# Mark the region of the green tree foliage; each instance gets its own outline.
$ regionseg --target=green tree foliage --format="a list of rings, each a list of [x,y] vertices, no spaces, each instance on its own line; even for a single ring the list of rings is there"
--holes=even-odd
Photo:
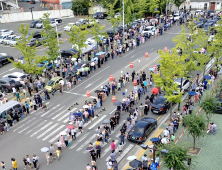
[[[122,19],[122,17],[120,17],[114,18],[115,13],[120,9],[114,9],[118,0],[116,0],[112,3],[108,3],[107,5],[108,7],[108,13],[107,11],[108,17],[111,19],[106,21],[110,22],[112,25],[112,27],[115,35],[116,30],[115,32],[115,30],[119,25],[119,24]]]
[[[179,170],[188,170],[187,163],[188,158],[192,158],[190,157],[192,156],[188,155],[188,149],[186,145],[177,145],[174,144],[170,145],[164,145],[164,149],[168,150],[169,152],[163,156],[163,162],[164,166],[168,169]]]
[[[215,95],[214,97],[211,93],[211,95],[206,95],[208,96],[204,99],[203,100],[201,103],[201,106],[202,108],[205,112],[207,120],[207,125],[209,124],[210,120],[217,108],[218,103],[215,97]]]
[[[18,29],[18,30],[21,35],[21,39],[17,42],[17,45],[15,45],[15,48],[21,51],[24,58],[24,63],[22,64],[21,62],[17,61],[18,62],[9,60],[13,63],[13,67],[20,69],[21,69],[29,74],[33,75],[42,74],[44,69],[44,67],[37,67],[37,63],[38,64],[47,60],[47,56],[42,56],[36,55],[36,47],[34,46],[31,47],[27,45],[32,38],[33,36],[33,31],[30,35],[28,32],[29,31],[29,27],[28,23],[25,27],[22,23]]]
[[[179,10],[180,5],[187,0],[174,0],[174,4],[178,7]]]
[[[149,4],[148,5],[147,0],[134,0],[134,5],[135,3],[134,8],[135,12],[135,16],[137,19],[141,19],[146,11],[147,11]]]
[[[88,33],[89,35],[89,31],[86,27],[88,26],[86,25],[78,26],[74,25],[70,30],[70,32],[66,32],[69,36],[69,42],[72,43],[73,47],[78,51],[79,51],[79,54],[83,53],[82,52],[82,48],[88,47],[87,46],[86,42],[85,44],[87,37]],[[77,57],[76,55],[75,57]]]
[[[153,74],[153,78],[156,86],[162,88],[162,91],[165,91],[165,96],[167,99],[167,101],[171,103],[170,113],[170,117],[172,117],[172,104],[175,103],[180,103],[182,94],[183,93],[179,92],[178,85],[175,81],[176,78],[180,78],[184,76],[184,69],[182,63],[181,65],[181,60],[178,54],[173,49],[173,53],[165,52],[160,51],[160,57],[161,59],[157,62],[160,63],[160,70],[161,74]],[[179,93],[178,94],[179,95],[175,95],[175,92]]]
[[[148,4],[149,6],[149,11],[153,13],[154,15],[154,13],[158,13],[161,14],[166,7],[166,4],[167,0],[150,0]]]
[[[50,24],[50,20],[49,17],[50,13],[44,13],[43,18],[39,18],[42,20],[44,27],[42,31],[41,30],[41,34],[44,40],[42,41],[42,45],[48,48],[47,49],[45,52],[48,56],[48,60],[53,62],[53,67],[55,67],[54,62],[60,55],[60,48],[58,44],[60,44],[63,42],[58,42],[57,35],[56,31],[54,30]]]
[[[72,6],[71,10],[72,10],[74,15],[82,15],[80,14],[86,15],[88,14],[88,10],[91,5],[91,2],[88,0],[72,0]]]
[[[134,4],[132,0],[124,0],[124,24],[128,24],[133,21],[135,16],[133,15],[134,13]]]
[[[206,120],[204,116],[202,115],[188,114],[190,115],[188,115],[183,118],[183,122],[186,126],[187,127],[188,135],[191,135],[193,139],[193,150],[195,150],[196,140],[197,139],[205,135],[206,133]]]

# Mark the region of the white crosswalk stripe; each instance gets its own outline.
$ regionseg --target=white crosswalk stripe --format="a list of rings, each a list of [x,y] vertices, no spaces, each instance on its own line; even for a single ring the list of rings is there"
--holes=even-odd
[[[82,145],[77,148],[79,149],[76,149],[76,151],[80,151],[84,146],[90,143],[93,139],[94,137],[95,139],[96,134],[93,134],[92,136],[85,141]]]
[[[14,132],[20,129],[28,124],[28,123],[33,121],[33,119],[34,121],[36,117],[33,117],[33,118],[29,120],[22,125],[13,130]],[[10,128],[10,129],[15,127],[15,125]],[[19,125],[21,123],[16,124]]]
[[[108,147],[103,151],[102,152],[101,158],[105,156],[108,152],[109,151],[111,150],[111,146]],[[115,145],[118,143],[118,140],[116,140],[114,141]]]
[[[103,116],[99,118],[96,122],[93,122],[95,123],[91,125],[88,129],[93,129],[97,124],[98,126],[98,123],[104,119],[107,115],[103,115]]]
[[[56,124],[55,124],[50,127],[45,131],[38,136],[37,139],[41,138],[43,136],[54,129],[58,124],[57,122]]]
[[[134,145],[133,144],[129,144],[131,145],[127,145],[129,146],[125,149],[124,150],[120,156],[115,160],[118,162],[120,162],[123,158],[123,156],[124,158],[126,154],[132,149]]]
[[[43,108],[39,108],[38,106],[37,110],[31,111],[30,110],[30,114],[33,114],[38,111],[42,109]],[[50,102],[47,102],[44,104],[48,105]],[[47,106],[47,107],[48,107],[49,106]],[[40,113],[39,112],[39,114],[40,114]]]
[[[32,126],[33,128],[26,132],[25,135],[26,135],[32,132],[32,131],[37,129],[43,125],[48,121],[46,120],[45,120],[36,126]],[[40,119],[40,121],[41,121],[41,120]]]
[[[57,135],[47,142],[52,143],[54,142],[52,141],[54,141],[60,137],[60,134]],[[62,130],[65,131],[67,129]]]
[[[46,128],[52,124],[53,124],[53,122],[49,122],[49,123],[45,125],[39,129],[34,132],[30,137],[32,137],[36,135],[38,133]]]
[[[87,133],[83,135],[79,140],[74,143],[76,144],[73,144],[73,145],[69,147],[69,149],[73,149],[74,148],[82,141],[90,134],[88,133]]]
[[[27,125],[25,128],[18,132],[19,133],[21,133],[29,129],[39,122],[41,120],[37,120],[33,122],[31,127]]]
[[[51,117],[58,112],[63,109],[64,109],[65,106],[63,106],[58,109],[54,111],[53,110],[53,114],[52,112],[51,114],[47,116],[47,118]]]
[[[53,120],[57,118],[61,115],[64,115],[62,114],[68,111],[66,110],[65,110],[61,112],[52,118]]]
[[[62,119],[67,118],[68,119],[70,112],[72,112],[76,110],[78,108],[75,108],[73,109],[69,112],[68,112],[59,118],[58,121],[61,121]]]
[[[110,157],[109,155],[106,159],[107,162],[110,158]],[[115,151],[117,155],[117,152],[120,150],[117,149]],[[122,146],[124,146],[126,144],[124,143]],[[118,149],[119,144],[117,147]],[[115,144],[116,144],[116,143],[115,142]],[[111,152],[110,153],[111,155]],[[117,157],[118,156],[116,156],[116,157]]]
[[[48,138],[52,136],[63,128],[64,128],[65,125],[61,125],[60,127],[56,128],[57,129],[53,131],[48,135],[42,139],[44,141],[48,139]]]
[[[41,114],[41,117],[42,117],[46,115],[49,113],[52,112],[52,110],[53,110],[57,108],[60,106],[60,104],[57,105],[51,108],[48,108],[48,110],[45,113]],[[53,111],[54,112],[54,111]]]

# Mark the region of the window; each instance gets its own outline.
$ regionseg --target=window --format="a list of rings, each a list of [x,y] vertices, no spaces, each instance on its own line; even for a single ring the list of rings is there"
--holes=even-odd
[[[11,75],[7,76],[10,78],[18,78],[18,77]]]
[[[1,115],[3,119],[6,115],[6,111],[3,111],[1,114]]]
[[[6,113],[9,114],[9,111],[13,112],[13,109],[11,108],[7,110]]]
[[[21,104],[15,104],[17,105],[13,106],[13,109],[22,107],[19,105]]]
[[[146,126],[146,130],[148,130],[151,126],[151,124],[149,124]]]

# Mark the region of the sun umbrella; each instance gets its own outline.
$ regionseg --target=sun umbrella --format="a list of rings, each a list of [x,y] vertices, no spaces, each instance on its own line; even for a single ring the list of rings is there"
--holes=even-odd
[[[89,67],[85,67],[84,70],[87,71],[89,70]]]
[[[203,77],[206,79],[211,79],[211,76],[207,75]]]
[[[159,141],[159,138],[155,137],[150,139],[151,142],[155,142]]]
[[[160,141],[164,144],[166,144],[170,142],[166,139],[168,138],[164,138]]]
[[[190,91],[187,93],[191,96],[194,96],[198,94],[194,91]]]
[[[136,157],[138,156],[133,156],[135,155],[127,157],[127,160],[131,161],[138,158]]]
[[[150,71],[154,71],[156,69],[152,68],[149,68]]]
[[[93,92],[98,93],[100,92],[100,90],[96,90]]]
[[[87,147],[86,150],[86,151],[90,152],[88,151],[91,151],[95,149],[92,147]]]
[[[90,107],[88,105],[84,105],[83,108],[85,109]]]
[[[65,128],[72,129],[74,128],[74,125],[67,125],[67,127]]]
[[[93,62],[92,61],[91,66],[94,66],[96,64]]]
[[[131,109],[130,108],[129,113],[134,113],[135,109]]]
[[[59,135],[67,135],[67,132],[63,131],[59,133],[61,134]]]
[[[129,165],[134,168],[137,168],[142,167],[142,162],[138,160],[134,160],[130,162]]]
[[[110,121],[109,119],[105,119],[103,122],[103,124],[107,124],[111,122]]]
[[[46,147],[42,147],[44,148],[41,148],[41,152],[48,152],[49,150],[50,149]]]
[[[152,93],[157,94],[158,94],[159,90],[158,88],[153,88],[152,91]]]
[[[128,117],[127,120],[131,120],[131,117]]]
[[[123,104],[119,101],[116,101],[112,104],[115,106],[121,106]]]
[[[79,72],[84,72],[84,68],[79,68],[81,69],[78,69]]]

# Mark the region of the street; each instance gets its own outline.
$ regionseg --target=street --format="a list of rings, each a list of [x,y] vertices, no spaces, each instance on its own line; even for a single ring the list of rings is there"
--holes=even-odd
[[[145,44],[141,44],[138,48],[130,51],[119,57],[112,60],[111,57],[104,65],[104,66],[92,73],[79,84],[73,86],[71,90],[65,90],[62,96],[57,91],[55,96],[45,102],[48,108],[44,113],[40,108],[36,111],[32,111],[30,115],[14,125],[7,133],[0,137],[1,144],[0,149],[1,150],[0,159],[5,161],[6,167],[10,167],[11,163],[10,161],[12,157],[17,160],[19,169],[22,169],[23,165],[22,159],[28,154],[31,158],[34,153],[40,157],[39,163],[41,169],[68,169],[72,166],[74,169],[79,170],[85,169],[86,165],[91,162],[89,153],[85,151],[91,141],[93,144],[97,138],[97,131],[96,130],[98,126],[102,127],[102,120],[111,118],[116,108],[111,101],[111,95],[106,99],[101,108],[105,107],[106,111],[102,111],[99,115],[99,117],[95,116],[92,121],[83,125],[83,133],[80,133],[77,129],[77,139],[73,141],[68,149],[64,148],[61,154],[61,161],[53,161],[50,165],[46,166],[46,159],[44,154],[39,150],[43,147],[49,147],[50,144],[54,144],[55,148],[56,148],[55,142],[59,139],[59,133],[64,130],[68,124],[69,111],[68,108],[77,102],[79,105],[72,106],[71,111],[76,111],[82,108],[86,100],[91,102],[96,95],[95,91],[108,83],[110,74],[117,79],[121,76],[121,70],[125,75],[128,71],[131,74],[134,69],[138,73],[143,70],[149,77],[149,68],[150,68],[157,64],[159,57],[158,53],[156,51],[165,47],[169,50],[176,45],[171,41],[181,30],[181,26],[174,26],[162,35],[145,42]],[[120,122],[110,136],[109,143],[102,146],[102,150],[101,159],[98,159],[97,164],[98,169],[102,170],[106,169],[106,161],[108,161],[111,150],[110,145],[110,141],[115,140],[116,147],[120,144],[119,130],[129,114],[121,115]],[[121,156],[117,156],[117,162],[119,163],[129,151],[133,149],[137,144],[125,140],[124,150]],[[130,83],[126,83],[126,87],[121,89],[121,92],[116,92],[116,97],[118,101],[122,101],[123,93],[127,88],[127,96],[133,88],[133,84],[130,79]],[[12,47],[3,47],[1,44],[0,51],[11,54],[13,57],[17,58],[21,56],[20,52]],[[17,70],[12,68],[12,64],[8,64],[1,68],[1,76],[7,73],[13,72]],[[68,23],[78,19],[74,18],[73,18],[63,20],[62,25],[59,26],[59,30],[62,31],[64,26]],[[2,28],[13,29],[15,32],[15,27],[19,23],[2,24]],[[72,45],[65,40],[61,46],[61,50],[65,50]],[[148,116],[159,120],[160,115],[154,114],[149,111]],[[43,55],[45,50],[39,47],[37,55]],[[99,20],[101,25],[105,24],[107,29],[109,24],[103,20]],[[91,93],[91,97],[86,97],[86,92],[89,89]],[[149,57],[145,59],[145,52],[149,52]],[[145,95],[139,102],[144,104]],[[130,62],[133,62],[133,68],[128,67]],[[151,87],[148,92],[145,94],[151,96]]]

